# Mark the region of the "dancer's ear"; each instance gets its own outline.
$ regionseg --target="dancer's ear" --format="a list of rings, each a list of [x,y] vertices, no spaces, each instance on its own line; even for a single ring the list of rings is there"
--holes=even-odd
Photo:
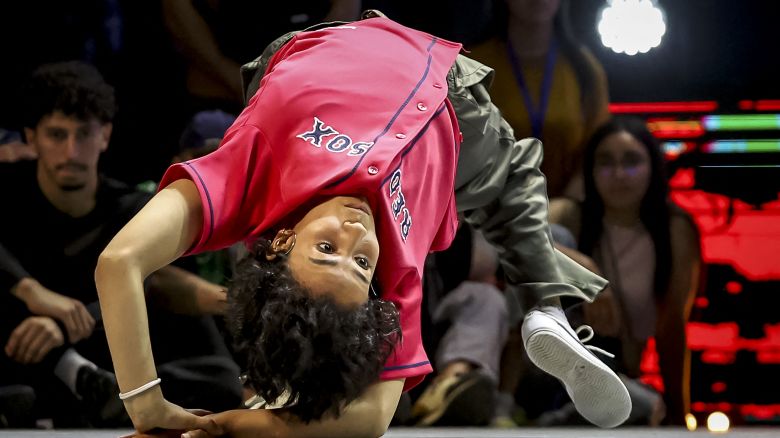
[[[288,255],[292,250],[296,241],[296,235],[294,231],[290,229],[283,229],[279,230],[266,251],[266,259],[270,261],[275,259],[278,255]]]

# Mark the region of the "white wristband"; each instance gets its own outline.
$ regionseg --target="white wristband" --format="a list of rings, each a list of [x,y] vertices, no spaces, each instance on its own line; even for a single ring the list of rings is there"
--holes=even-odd
[[[131,398],[144,392],[148,390],[161,383],[161,378],[156,379],[128,392],[122,393],[119,394],[119,400],[125,400]]]

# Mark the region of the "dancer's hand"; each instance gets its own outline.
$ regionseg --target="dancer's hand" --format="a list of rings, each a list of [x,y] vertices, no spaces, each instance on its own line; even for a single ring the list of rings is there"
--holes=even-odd
[[[180,438],[187,430],[177,430],[157,428],[146,432],[135,432],[131,434],[122,436],[119,438]],[[213,414],[209,411],[196,409],[187,409],[187,411],[201,417]],[[204,432],[206,437],[210,435]]]
[[[224,435],[231,436],[285,436],[284,428],[289,418],[282,414],[275,414],[276,410],[256,409],[240,409],[209,415],[208,418],[213,419],[216,424],[218,424],[221,430],[219,434],[212,433],[202,429],[196,429],[190,430],[180,436],[183,438],[216,438]]]
[[[178,431],[180,433],[185,430],[202,429],[213,435],[218,436],[223,433],[221,428],[209,417],[204,415],[207,411],[195,410],[189,411],[164,399],[158,386],[148,391],[125,401],[125,406],[135,428],[139,432],[163,432],[159,429]]]

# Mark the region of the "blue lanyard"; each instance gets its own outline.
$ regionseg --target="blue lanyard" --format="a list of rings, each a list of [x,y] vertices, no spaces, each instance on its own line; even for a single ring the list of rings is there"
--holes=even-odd
[[[555,64],[557,53],[557,42],[553,37],[548,51],[546,57],[540,96],[539,105],[535,106],[523,74],[520,60],[516,55],[510,41],[507,41],[507,51],[518,86],[521,92],[530,118],[532,130],[532,137],[541,138],[545,116],[549,100],[553,77],[553,71]]]

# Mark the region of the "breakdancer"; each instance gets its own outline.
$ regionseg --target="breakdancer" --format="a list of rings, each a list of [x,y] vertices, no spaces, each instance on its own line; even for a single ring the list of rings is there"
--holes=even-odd
[[[622,381],[581,343],[560,309],[560,295],[592,300],[607,283],[554,250],[548,226],[545,181],[539,169],[542,148],[538,139],[517,140],[486,94],[493,70],[457,54],[461,46],[400,25],[375,13],[370,18],[351,23],[331,24],[281,37],[255,62],[244,68],[249,103],[213,154],[168,168],[155,198],[108,244],[99,261],[95,277],[122,399],[137,430],[163,429],[188,430],[188,436],[380,436],[387,430],[401,393],[417,384],[432,369],[420,340],[421,275],[426,254],[447,247],[455,234],[459,217],[478,228],[498,250],[507,277],[538,303],[525,317],[522,330],[527,353],[538,366],[563,381],[578,410],[594,424],[610,428],[623,422],[632,408]],[[238,410],[200,417],[166,401],[160,388],[151,353],[142,288],[143,278],[183,254],[219,249],[242,240],[251,247],[251,256],[243,261],[230,292],[231,327],[247,371],[248,382],[266,402],[282,405],[282,410]]]

